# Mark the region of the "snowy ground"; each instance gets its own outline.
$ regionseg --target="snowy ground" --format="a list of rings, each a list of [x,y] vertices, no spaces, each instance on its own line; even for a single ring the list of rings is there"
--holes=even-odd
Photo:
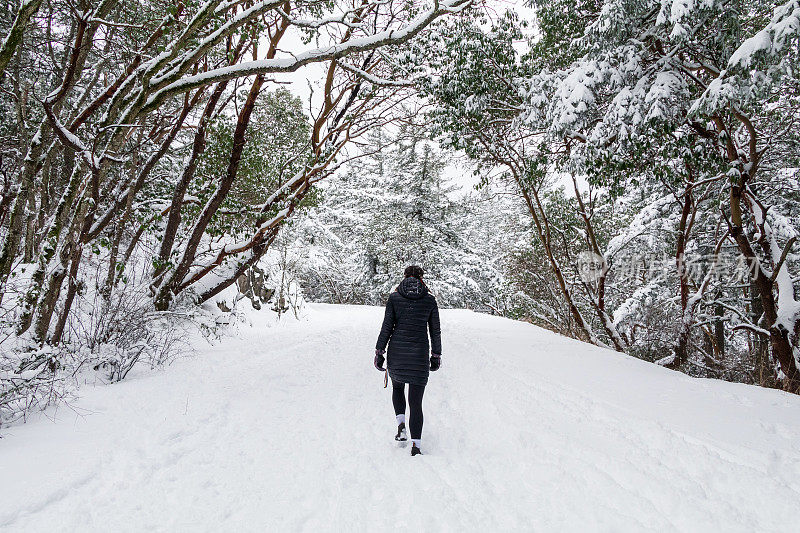
[[[113,386],[84,388],[74,410],[60,408],[53,423],[45,418],[8,430],[0,445],[0,531],[405,531],[655,530],[664,531],[787,531],[795,528],[800,501],[800,399],[780,392],[690,377],[545,332],[527,324],[458,310],[443,311],[443,369],[432,376],[425,398],[424,456],[412,458],[392,441],[395,429],[389,389],[383,390],[383,376],[372,368],[372,352],[383,312],[379,308],[314,305],[307,320],[241,329],[241,334],[175,363],[165,371],[141,376]]]

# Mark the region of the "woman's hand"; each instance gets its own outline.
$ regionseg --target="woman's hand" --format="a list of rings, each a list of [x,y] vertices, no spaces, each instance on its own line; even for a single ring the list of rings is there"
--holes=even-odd
[[[441,354],[435,354],[435,353],[431,355],[430,362],[430,370],[433,371],[437,371],[441,366]]]
[[[385,371],[385,367],[384,369],[383,366],[385,359],[384,355],[385,351],[383,350],[376,349],[375,352],[374,365],[377,370],[381,371]]]

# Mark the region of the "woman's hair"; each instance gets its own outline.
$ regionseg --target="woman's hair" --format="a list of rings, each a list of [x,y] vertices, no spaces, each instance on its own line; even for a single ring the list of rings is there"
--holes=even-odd
[[[410,277],[414,277],[418,279],[422,279],[424,272],[423,268],[417,265],[411,265],[405,268],[404,275],[406,278]]]

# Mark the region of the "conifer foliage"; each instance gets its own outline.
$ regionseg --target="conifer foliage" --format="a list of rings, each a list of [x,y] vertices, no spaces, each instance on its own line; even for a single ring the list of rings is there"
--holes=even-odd
[[[475,238],[474,231],[479,222],[475,217],[473,194],[442,176],[448,153],[442,153],[434,144],[402,130],[396,139],[386,139],[384,134],[372,138],[370,153],[326,184],[320,205],[308,212],[300,228],[301,246],[308,246],[308,252],[314,259],[308,262],[304,274],[307,295],[313,299],[338,303],[364,303],[380,305],[401,279],[405,266],[419,263],[426,271],[427,282],[442,306],[470,307],[488,311],[497,304],[502,285],[502,276],[496,266],[496,257]]]

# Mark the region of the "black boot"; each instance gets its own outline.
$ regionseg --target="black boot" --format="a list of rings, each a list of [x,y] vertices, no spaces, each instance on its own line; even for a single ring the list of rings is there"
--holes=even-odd
[[[420,450],[415,443],[412,443],[411,454],[411,456],[422,455],[421,451]]]
[[[405,423],[400,423],[398,426],[398,431],[396,437],[395,435],[395,439],[396,441],[400,441],[402,442],[407,441],[407,435],[406,430]]]

